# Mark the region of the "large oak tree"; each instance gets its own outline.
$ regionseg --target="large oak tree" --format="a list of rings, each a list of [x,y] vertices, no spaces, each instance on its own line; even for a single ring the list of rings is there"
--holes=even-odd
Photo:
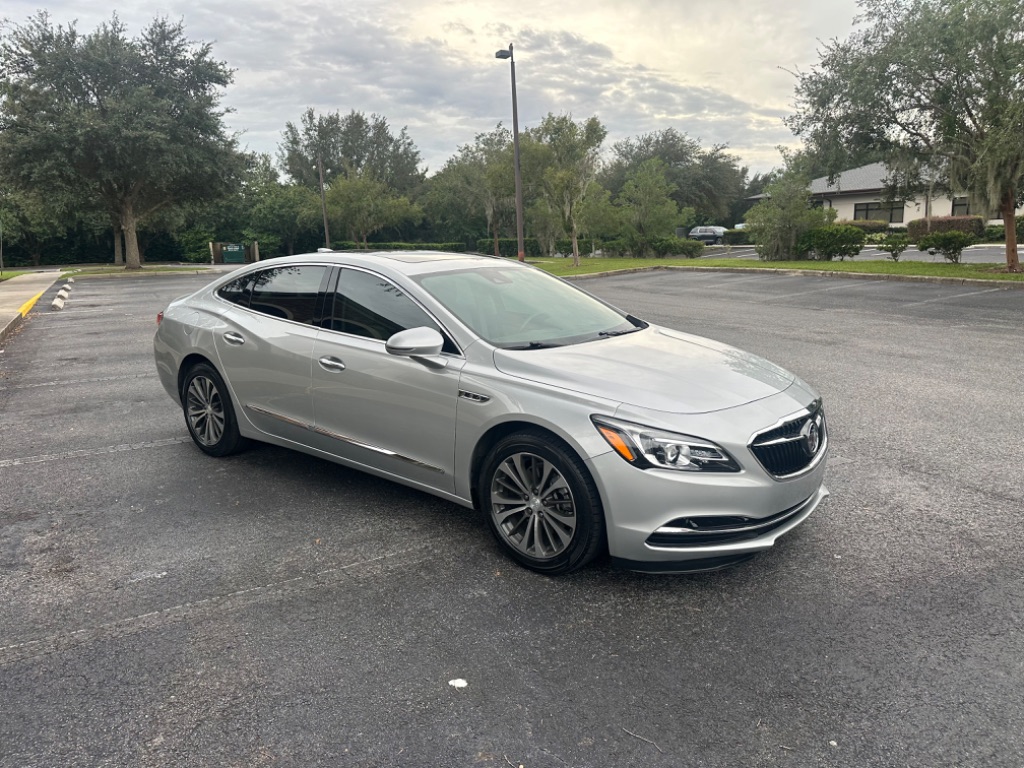
[[[46,13],[40,13],[21,25],[6,25],[0,43],[0,173],[11,184],[40,196],[78,197],[103,209],[124,231],[126,268],[139,269],[138,224],[171,206],[214,200],[233,184],[242,167],[234,139],[226,133],[219,104],[220,90],[231,82],[231,72],[224,63],[212,59],[210,45],[187,40],[182,24],[156,18],[137,38],[130,38],[116,15],[89,34],[80,34],[74,25],[54,25]]]
[[[821,156],[832,156],[837,143],[845,150],[877,152],[888,158],[894,167],[939,169],[950,189],[968,194],[976,206],[989,215],[998,214],[1005,223],[1007,269],[1020,272],[1014,216],[1024,183],[1024,17],[1019,0],[860,0],[859,28],[845,41],[832,41],[824,47],[818,67],[800,76],[797,88],[797,111],[789,126]]]

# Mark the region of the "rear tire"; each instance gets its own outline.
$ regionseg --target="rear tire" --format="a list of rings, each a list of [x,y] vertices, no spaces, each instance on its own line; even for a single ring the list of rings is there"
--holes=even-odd
[[[570,573],[583,567],[604,550],[606,537],[604,514],[597,489],[584,463],[572,449],[553,435],[539,430],[529,430],[508,435],[493,446],[483,463],[478,484],[481,508],[500,547],[515,561],[526,568],[549,575]]]
[[[198,363],[188,370],[182,385],[182,403],[186,424],[193,440],[199,448],[209,455],[220,457],[229,455],[242,449],[246,443],[239,432],[232,402],[222,378],[212,366],[206,363]]]

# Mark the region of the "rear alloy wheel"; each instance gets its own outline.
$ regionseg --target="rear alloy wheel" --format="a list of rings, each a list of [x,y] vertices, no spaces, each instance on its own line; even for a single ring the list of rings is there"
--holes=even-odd
[[[555,436],[533,431],[509,435],[494,446],[484,463],[480,485],[482,504],[492,531],[502,548],[514,559],[527,568],[550,575],[566,573],[579,569],[591,560],[602,550],[605,538],[604,518],[597,490],[583,462]]]
[[[182,402],[186,423],[191,437],[200,449],[212,456],[225,456],[238,451],[244,443],[238,429],[232,404],[225,385],[219,374],[209,364],[199,363],[191,368],[185,378],[182,389]]]

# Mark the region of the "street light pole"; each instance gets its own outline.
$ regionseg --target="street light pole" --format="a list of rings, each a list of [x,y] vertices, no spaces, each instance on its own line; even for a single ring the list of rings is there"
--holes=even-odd
[[[496,59],[510,59],[513,124],[514,167],[516,223],[517,232],[518,260],[521,262],[525,261],[524,238],[523,198],[521,173],[517,102],[515,68],[513,53],[513,46],[510,42],[507,50],[500,50],[495,53]]]
[[[325,238],[326,248],[331,249],[328,221],[325,198],[323,168],[321,155],[317,151],[317,166],[319,177],[319,188],[321,200],[324,226],[325,232]]]

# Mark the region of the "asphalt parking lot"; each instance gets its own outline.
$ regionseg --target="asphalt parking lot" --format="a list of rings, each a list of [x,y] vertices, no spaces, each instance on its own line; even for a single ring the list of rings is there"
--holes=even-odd
[[[828,479],[833,498],[773,550],[729,571],[691,576],[645,576],[597,565],[568,578],[550,579],[519,569],[501,556],[476,513],[386,482],[268,445],[220,461],[201,454],[190,442],[180,413],[159,385],[151,357],[155,315],[171,298],[201,286],[210,276],[81,279],[64,312],[32,311],[0,355],[0,765],[7,766],[729,766],[1016,766],[1024,764],[1024,495],[1023,290],[811,277],[660,271],[586,280],[583,287],[649,320],[706,335],[768,357],[813,383],[825,398],[833,444]]]

